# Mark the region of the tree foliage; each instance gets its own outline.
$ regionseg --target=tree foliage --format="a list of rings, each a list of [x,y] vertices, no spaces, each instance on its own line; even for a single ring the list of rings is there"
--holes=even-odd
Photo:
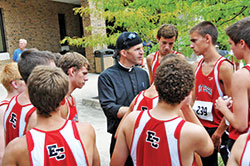
[[[83,7],[74,9],[76,14],[78,13],[82,15],[90,13],[97,15],[101,13],[107,22],[113,24],[107,24],[106,28],[109,33],[107,36],[103,36],[102,34],[80,38],[72,38],[68,37],[63,40],[68,41],[70,45],[83,46],[93,46],[105,44],[114,46],[117,38],[121,32],[125,30],[130,31],[136,31],[142,38],[145,42],[151,41],[157,44],[156,38],[156,34],[159,27],[163,24],[175,24],[179,32],[179,36],[175,45],[175,49],[182,52],[184,55],[189,56],[193,53],[189,47],[190,43],[189,36],[189,30],[196,24],[204,20],[210,21],[217,26],[219,33],[218,42],[229,50],[227,39],[225,32],[226,27],[239,20],[250,15],[250,0],[91,0],[96,6],[96,9],[84,8]],[[87,27],[89,31],[93,27]],[[157,45],[153,48],[157,50]]]

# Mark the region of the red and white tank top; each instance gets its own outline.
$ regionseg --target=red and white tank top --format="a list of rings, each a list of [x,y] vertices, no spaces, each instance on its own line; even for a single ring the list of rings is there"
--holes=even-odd
[[[158,120],[154,118],[150,115],[149,110],[147,111],[141,111],[136,121],[134,131],[133,137],[131,145],[130,154],[134,163],[134,165],[139,166],[166,165],[164,166],[178,165],[182,165],[179,144],[181,128],[185,122],[182,118],[178,117],[165,121]]]
[[[203,126],[208,127],[218,127],[222,119],[223,115],[221,112],[216,109],[214,104],[216,99],[220,96],[224,96],[224,93],[220,84],[219,75],[219,69],[223,61],[227,60],[226,58],[222,57],[220,57],[216,63],[213,69],[207,76],[202,73],[202,63],[205,61],[202,58],[199,62],[195,72],[196,79],[195,84],[195,102],[193,106],[193,109],[195,113],[203,125]]]
[[[240,165],[243,166],[249,166],[250,164],[250,133],[249,133],[246,141],[242,155],[240,161]]]
[[[66,100],[68,111],[67,120],[71,120],[76,122],[80,122],[78,120],[78,115],[77,110],[75,104],[74,98],[70,95],[69,97],[71,98],[72,104],[71,103],[69,100],[69,99],[66,98]]]
[[[17,137],[23,136],[26,132],[27,127],[31,114],[37,109],[30,103],[31,104],[22,105],[18,103],[17,98],[19,96],[16,96],[12,98],[8,105],[4,115],[3,122],[4,122],[5,138],[6,146],[12,140]]]
[[[157,51],[154,56],[152,64],[152,76],[151,83],[155,82],[154,81],[156,69],[158,68],[159,64],[159,51]],[[177,55],[178,54],[182,54],[180,52],[174,51],[172,53]]]
[[[68,120],[60,129],[52,131],[44,131],[34,128],[27,132],[26,137],[29,152],[30,160],[31,165],[38,166],[53,165],[84,166],[89,166],[85,149],[81,140],[75,122]]]
[[[241,132],[237,130],[230,125],[229,128],[229,138],[234,139],[232,140],[236,140],[241,134],[248,132],[250,132],[250,105],[249,103],[248,116],[248,129],[244,130],[246,131]],[[250,64],[248,64],[243,67],[243,68],[247,69],[250,73]],[[233,112],[233,109],[232,110]]]
[[[0,106],[7,105],[9,104],[9,100],[4,100],[0,101]]]
[[[156,106],[158,102],[158,96],[151,98],[148,97],[144,95],[146,90],[142,91],[137,95],[137,96],[135,100],[134,107],[133,106],[133,111],[141,111],[150,110]]]

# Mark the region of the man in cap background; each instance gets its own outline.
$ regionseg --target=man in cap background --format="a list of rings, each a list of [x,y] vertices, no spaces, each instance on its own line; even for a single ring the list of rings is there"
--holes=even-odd
[[[140,68],[136,67],[137,64],[140,64],[144,53],[142,41],[140,37],[134,32],[123,32],[118,38],[116,42],[116,55],[113,57],[118,61],[115,64],[101,73],[98,79],[98,86],[99,100],[102,108],[107,118],[107,128],[108,132],[112,134],[111,142],[110,147],[110,156],[112,155],[115,143],[115,139],[114,136],[121,119],[128,110],[130,104],[133,99],[139,92],[148,88],[149,86],[149,80],[148,75],[146,71]]]

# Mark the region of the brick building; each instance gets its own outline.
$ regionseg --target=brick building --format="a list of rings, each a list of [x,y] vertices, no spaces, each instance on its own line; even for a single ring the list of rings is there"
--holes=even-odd
[[[12,56],[15,49],[18,48],[18,40],[21,38],[27,39],[28,43],[27,48],[36,48],[40,50],[48,50],[54,52],[59,52],[64,49],[68,49],[72,50],[77,51],[85,55],[89,59],[91,66],[94,66],[93,48],[85,48],[87,49],[64,46],[60,45],[60,40],[67,36],[73,37],[74,36],[91,35],[91,33],[84,33],[84,27],[90,25],[95,26],[95,22],[99,22],[96,26],[105,26],[105,21],[101,19],[94,18],[93,16],[85,16],[82,18],[78,15],[74,15],[73,8],[82,6],[88,6],[92,4],[85,0],[0,0],[0,60],[5,59]],[[92,32],[95,33],[105,33],[105,31],[101,32]]]

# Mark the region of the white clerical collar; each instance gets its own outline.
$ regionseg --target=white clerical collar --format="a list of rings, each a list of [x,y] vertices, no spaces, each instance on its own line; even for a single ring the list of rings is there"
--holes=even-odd
[[[131,72],[134,66],[130,67],[131,68],[124,66],[124,65],[120,63],[120,61],[117,62],[121,65],[119,66],[121,66],[126,69],[129,71],[127,72]]]

